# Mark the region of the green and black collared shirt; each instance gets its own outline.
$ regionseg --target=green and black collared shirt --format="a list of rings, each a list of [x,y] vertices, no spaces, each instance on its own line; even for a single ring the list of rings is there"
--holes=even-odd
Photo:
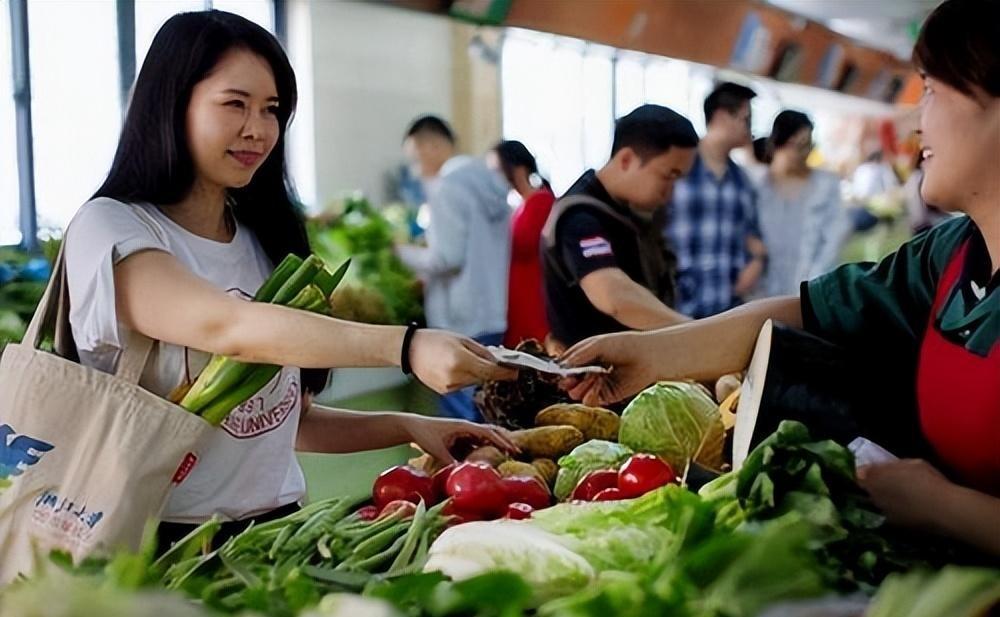
[[[921,342],[930,319],[939,279],[955,254],[967,240],[969,247],[959,281],[934,319],[934,325],[945,338],[963,346],[971,353],[985,357],[1000,340],[1000,274],[991,273],[991,262],[982,234],[969,217],[962,216],[946,222],[917,236],[879,263],[846,264],[825,275],[802,284],[801,295],[805,328],[816,335],[853,350],[869,354],[871,359],[879,358],[897,367],[901,364],[912,368],[909,374],[914,375]]]

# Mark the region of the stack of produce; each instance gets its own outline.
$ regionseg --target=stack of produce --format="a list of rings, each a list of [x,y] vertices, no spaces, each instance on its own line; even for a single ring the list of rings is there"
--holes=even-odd
[[[442,514],[449,517],[450,525],[476,520],[490,520],[498,518],[527,518],[534,510],[548,507],[553,500],[550,491],[531,466],[528,474],[509,473],[505,476],[488,463],[480,461],[449,465],[439,470],[432,476],[423,471],[408,465],[394,467],[382,473],[376,481],[373,490],[374,505],[364,509],[367,516],[374,516],[407,502],[427,502],[441,507]]]
[[[219,523],[208,523],[154,562],[151,550],[72,565],[61,555],[35,576],[0,592],[0,614],[54,617],[90,617],[95,607],[128,607],[126,614],[159,614],[197,617],[246,611],[277,617],[649,617],[759,617],[783,602],[823,599],[823,605],[837,604],[837,594],[850,593],[837,614],[865,617],[983,617],[1000,608],[1000,570],[943,563],[962,563],[955,554],[939,553],[927,537],[909,537],[890,527],[849,477],[854,473],[851,452],[830,441],[812,441],[803,425],[787,422],[752,452],[745,465],[695,492],[671,483],[637,498],[606,502],[566,502],[535,511],[529,519],[477,521],[446,527],[448,505],[465,496],[455,472],[437,490],[430,475],[378,487],[375,497],[383,506],[353,511],[357,504],[339,499],[317,503],[290,517],[255,526],[213,551],[203,548]],[[426,511],[426,495],[451,497]],[[194,599],[201,609],[182,603],[182,596]],[[174,599],[161,590],[165,587],[181,595]],[[141,612],[146,603],[162,612]],[[484,470],[482,465],[466,464],[465,469]]]
[[[227,541],[215,551],[206,552],[200,549],[213,534],[218,524],[211,521],[176,544],[153,564],[154,570],[168,589],[180,590],[212,607],[229,612],[245,609],[259,610],[269,615],[291,615],[318,602],[325,593],[362,590],[373,576],[392,577],[418,572],[424,563],[431,543],[445,527],[448,519],[442,514],[443,504],[429,509],[422,503],[396,502],[372,518],[363,509],[355,510],[358,501],[335,498],[314,503],[289,516],[251,527]]]
[[[187,410],[200,415],[211,424],[220,424],[231,410],[243,403],[271,381],[280,370],[277,366],[240,362],[215,354],[193,384],[184,384],[171,395],[171,399]],[[350,265],[350,261],[346,261],[332,274],[318,256],[312,255],[304,259],[290,253],[278,266],[256,293],[253,301],[271,303],[322,314],[329,315],[331,297]]]
[[[312,249],[329,265],[351,258],[355,266],[345,285],[335,294],[333,317],[380,324],[405,324],[423,319],[422,294],[417,278],[394,254],[394,242],[400,240],[390,217],[375,208],[364,197],[352,196],[340,204],[341,213],[333,217],[310,221],[307,227]]]

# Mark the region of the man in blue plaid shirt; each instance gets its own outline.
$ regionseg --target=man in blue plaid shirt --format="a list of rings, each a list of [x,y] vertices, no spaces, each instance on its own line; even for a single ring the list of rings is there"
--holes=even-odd
[[[740,303],[742,298],[754,288],[764,271],[767,254],[759,229],[754,189],[746,173],[728,157],[732,150],[750,143],[750,102],[756,95],[752,89],[729,82],[720,85],[707,97],[704,104],[707,132],[698,147],[698,155],[689,174],[676,182],[672,200],[668,207],[665,235],[678,260],[676,310],[696,319],[723,312]]]

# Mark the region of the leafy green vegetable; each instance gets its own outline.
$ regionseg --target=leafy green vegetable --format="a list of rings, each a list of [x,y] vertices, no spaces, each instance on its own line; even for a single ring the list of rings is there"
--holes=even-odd
[[[334,298],[333,309],[335,317],[357,319],[373,323],[403,324],[423,319],[421,288],[413,273],[396,257],[393,249],[395,236],[393,225],[382,212],[376,209],[364,198],[353,196],[345,200],[341,214],[326,222],[313,221],[306,225],[312,250],[331,266],[348,258],[353,260],[352,272],[348,276],[348,285]],[[373,295],[380,299],[373,300]]]
[[[668,615],[678,617],[751,617],[770,604],[784,600],[817,596],[823,592],[820,575],[808,548],[811,529],[808,524],[792,517],[758,526],[749,526],[735,532],[697,524],[693,518],[687,518],[688,524],[677,526],[672,536],[661,536],[655,558],[626,572],[605,571],[594,584],[572,596],[554,600],[540,607],[539,614],[544,617],[583,617]]]
[[[975,560],[976,556],[954,544],[887,525],[884,517],[855,480],[853,455],[848,449],[832,441],[811,441],[808,429],[799,422],[785,421],[750,453],[742,468],[706,484],[699,493],[714,504],[733,523],[771,520],[793,513],[808,521],[817,532],[817,556],[824,569],[826,585],[846,592],[858,589],[871,592],[888,574],[922,566],[932,567]]]
[[[616,469],[634,453],[629,447],[617,443],[600,440],[591,440],[576,447],[568,454],[560,458],[558,463],[560,467],[554,489],[555,496],[561,500],[567,499],[581,479],[590,472],[603,469]]]
[[[373,583],[366,591],[366,595],[387,600],[409,615],[415,617],[427,616],[432,617],[522,617],[532,602],[532,589],[518,574],[498,570],[456,582],[449,581],[439,573],[430,573],[405,576],[390,580]]]
[[[627,406],[622,416],[618,441],[636,451],[656,454],[666,461],[681,475],[690,461],[694,460],[711,469],[721,468],[725,431],[718,407],[704,388],[697,384],[686,382],[662,382],[643,391]]]
[[[906,574],[898,574],[888,577],[877,593],[866,616],[874,617],[982,617],[1000,609],[1000,569],[964,568],[951,566],[935,573],[924,571],[916,571]]]
[[[494,570],[505,570],[518,573],[531,587],[537,600],[541,601],[570,594],[586,586],[595,576],[595,570],[584,558],[565,545],[572,543],[527,522],[504,520],[487,522],[476,522],[459,525],[446,530],[431,547],[425,571],[439,571],[454,580],[466,580]]]

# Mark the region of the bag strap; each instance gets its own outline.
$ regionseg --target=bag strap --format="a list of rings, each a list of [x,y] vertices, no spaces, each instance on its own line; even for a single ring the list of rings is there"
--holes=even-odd
[[[69,321],[69,292],[65,264],[65,238],[64,238],[53,266],[52,273],[42,297],[29,324],[24,337],[24,343],[34,349],[39,349],[44,333],[48,331],[54,332],[55,350],[58,355],[73,361],[78,361],[78,355],[73,338]],[[119,359],[115,375],[130,383],[137,384],[145,367],[154,341],[147,337],[131,330],[126,330],[124,351]]]

